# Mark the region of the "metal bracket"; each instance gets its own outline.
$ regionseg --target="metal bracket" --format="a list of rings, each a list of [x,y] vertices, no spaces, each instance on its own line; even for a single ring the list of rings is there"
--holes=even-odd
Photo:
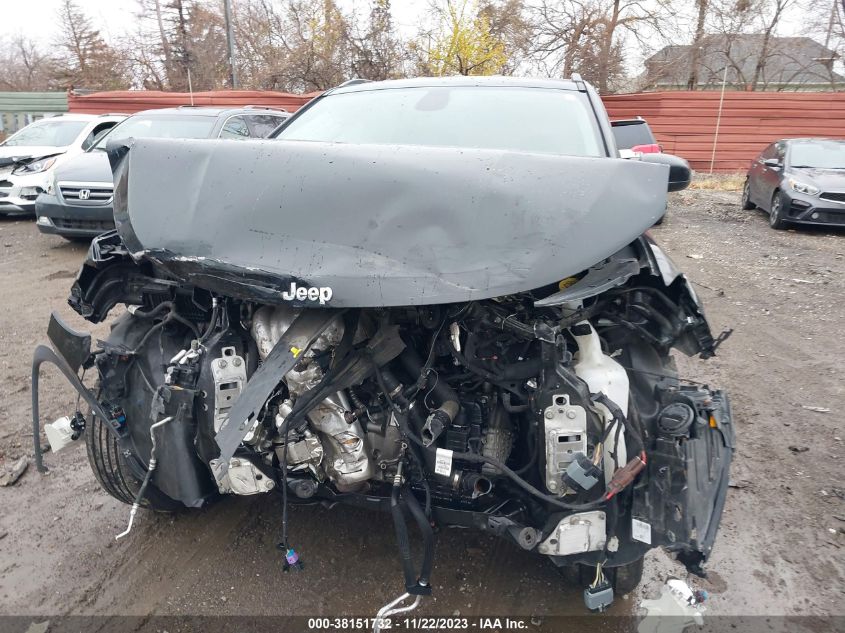
[[[42,474],[48,471],[44,465],[40,443],[39,379],[41,365],[46,362],[54,364],[58,368],[68,381],[91,408],[92,412],[103,420],[108,421],[111,416],[107,415],[97,400],[84,385],[65,359],[58,354],[52,349],[44,345],[38,345],[34,351],[31,377],[32,389],[32,424],[34,451],[37,470]],[[105,424],[106,428],[115,435],[118,440],[122,439],[117,430],[109,424]]]
[[[249,432],[255,419],[267,400],[276,388],[281,378],[291,370],[319,336],[339,314],[336,309],[304,310],[293,322],[266,357],[263,364],[256,370],[232,407],[215,438],[220,450],[220,470],[214,474],[219,484],[228,469],[230,460],[238,447]]]

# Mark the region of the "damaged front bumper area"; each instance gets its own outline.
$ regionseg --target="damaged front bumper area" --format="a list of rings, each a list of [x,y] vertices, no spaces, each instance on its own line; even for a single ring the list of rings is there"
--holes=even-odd
[[[722,392],[687,385],[678,376],[672,351],[710,358],[727,334],[714,338],[691,284],[642,233],[665,203],[661,172],[614,160],[479,154],[468,168],[467,155],[413,148],[286,146],[283,153],[304,159],[284,173],[286,182],[257,202],[242,188],[222,207],[214,196],[218,177],[244,147],[139,141],[116,167],[115,231],[96,237],[71,291],[69,306],[94,324],[106,320],[115,306],[127,306],[92,354],[90,340],[61,328],[50,334],[57,353],[40,347],[33,370],[34,434],[38,438],[37,367],[47,358],[58,365],[95,412],[89,426],[111,441],[97,450],[129,457],[133,490],[117,490],[107,480],[102,487],[117,499],[132,505],[131,517],[145,500],[151,509],[198,507],[219,494],[254,495],[280,491],[283,503],[350,504],[385,511],[392,519],[374,520],[374,526],[394,527],[407,599],[431,592],[434,525],[477,527],[557,564],[595,566],[584,602],[598,611],[612,600],[611,582],[620,593],[629,593],[647,549],[663,546],[676,553],[693,572],[711,553],[726,494],[734,437],[729,403]],[[183,157],[187,170],[195,172],[202,200],[182,187],[178,202],[149,193],[161,174],[161,150]],[[575,178],[560,182],[559,174],[567,168],[619,187],[562,209],[582,182]],[[370,166],[351,199],[347,191],[323,186],[365,161]],[[410,516],[424,538],[422,565],[413,568],[407,521]],[[96,368],[100,381],[96,397],[77,378],[80,367]],[[300,561],[283,521],[284,567],[296,569]],[[540,243],[533,228],[515,237],[512,217],[527,227],[545,227]],[[438,213],[428,213],[426,192],[439,190]],[[500,182],[499,172],[521,174],[522,186]],[[448,177],[430,174],[427,166],[437,159]],[[481,211],[491,239],[476,232]],[[373,192],[394,191],[393,199],[373,200]],[[112,468],[114,479],[126,475],[120,461]],[[329,305],[314,299],[331,289]],[[404,227],[422,225],[426,230],[409,232]]]
[[[712,391],[702,386],[665,389],[660,396],[661,410],[657,420],[657,432],[647,445],[647,464],[628,496],[623,495],[616,508],[565,515],[555,515],[544,533],[544,540],[538,545],[538,552],[547,554],[558,567],[576,564],[595,565],[600,562],[608,568],[626,565],[641,558],[650,548],[661,547],[676,555],[691,573],[705,577],[703,566],[712,551],[726,499],[735,440],[731,409],[727,395],[721,391]],[[615,522],[618,541],[610,544],[605,541],[609,525]]]
[[[658,433],[649,452],[648,475],[634,490],[631,526],[633,538],[654,546],[662,546],[673,552],[691,573],[704,577],[703,565],[712,551],[725,503],[729,482],[729,474],[735,440],[731,409],[728,397],[724,392],[698,387],[687,387],[663,394],[665,405],[658,420]]]

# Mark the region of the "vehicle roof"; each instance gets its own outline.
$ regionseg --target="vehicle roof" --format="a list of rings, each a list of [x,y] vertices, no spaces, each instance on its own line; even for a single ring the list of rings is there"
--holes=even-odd
[[[807,142],[817,142],[821,141],[826,142],[845,143],[845,140],[825,137],[802,137],[798,138],[790,138],[780,139],[774,142],[796,143]]]
[[[32,123],[50,121],[83,121],[87,122],[94,121],[112,115],[99,115],[75,113],[63,113],[53,116],[47,116],[32,122]],[[126,116],[124,115],[115,115],[118,116]]]
[[[330,90],[327,94],[340,94],[378,90],[405,88],[432,87],[516,87],[567,90],[577,91],[580,87],[572,80],[512,77],[508,76],[460,76],[426,77],[372,82],[364,81],[338,87]]]
[[[141,115],[148,116],[165,115],[170,116],[177,115],[215,117],[219,117],[223,115],[246,114],[275,114],[290,115],[285,110],[277,108],[258,106],[221,107],[211,106],[179,106],[177,107],[162,108],[145,110],[134,113],[133,116]]]

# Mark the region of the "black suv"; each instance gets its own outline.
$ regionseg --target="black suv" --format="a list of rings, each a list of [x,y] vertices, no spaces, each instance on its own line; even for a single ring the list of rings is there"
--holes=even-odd
[[[180,107],[142,111],[129,117],[96,140],[89,149],[56,171],[54,180],[36,202],[37,226],[42,233],[57,234],[67,239],[87,239],[114,228],[112,205],[113,182],[109,163],[105,151],[106,142],[121,138],[206,138],[237,139],[264,138],[290,115],[283,110],[254,107],[228,108],[184,106]]]

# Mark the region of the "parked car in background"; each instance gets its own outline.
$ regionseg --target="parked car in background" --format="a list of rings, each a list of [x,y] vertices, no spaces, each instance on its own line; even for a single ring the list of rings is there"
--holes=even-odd
[[[13,135],[0,145],[0,215],[25,213],[30,214],[35,212],[35,202],[39,194],[45,191],[52,180],[53,172],[61,165],[90,148],[97,138],[124,119],[126,115],[104,115],[65,114],[33,122]]]
[[[114,228],[112,209],[112,174],[105,151],[106,143],[118,138],[211,138],[234,139],[264,138],[284,121],[290,114],[282,110],[248,107],[238,108],[181,107],[144,111],[133,115],[96,142],[85,152],[56,171],[53,180],[36,202],[37,226],[42,233],[57,234],[68,239],[86,239]]]
[[[819,138],[780,139],[766,147],[750,166],[743,190],[742,208],[746,210],[758,208],[768,213],[770,226],[776,229],[785,229],[791,224],[810,224],[832,226],[845,226],[845,141]]]
[[[639,153],[662,153],[662,148],[658,143],[647,122],[641,116],[634,119],[612,121],[611,125],[618,150],[629,150]]]

